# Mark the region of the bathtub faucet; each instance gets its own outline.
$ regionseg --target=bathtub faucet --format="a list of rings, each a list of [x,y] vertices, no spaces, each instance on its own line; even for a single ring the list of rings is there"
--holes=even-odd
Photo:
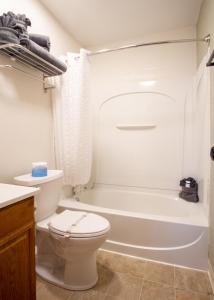
[[[80,185],[72,187],[72,198],[76,201],[80,201],[80,199],[78,195],[82,192],[82,187],[83,186]]]
[[[80,198],[78,196],[74,196],[73,199],[78,202],[80,201]]]

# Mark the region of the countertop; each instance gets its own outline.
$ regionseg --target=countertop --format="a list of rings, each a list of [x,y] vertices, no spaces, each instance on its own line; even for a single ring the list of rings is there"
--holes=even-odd
[[[40,189],[39,188],[31,187],[20,186],[18,185],[6,184],[0,183],[0,208],[2,208],[20,201],[32,196],[33,196],[39,193]]]

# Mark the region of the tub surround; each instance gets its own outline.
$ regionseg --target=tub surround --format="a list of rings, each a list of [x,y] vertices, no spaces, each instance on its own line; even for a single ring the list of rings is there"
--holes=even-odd
[[[179,187],[179,180],[185,176],[189,176],[192,161],[188,158],[184,171],[183,164],[184,147],[186,143],[183,128],[185,124],[184,115],[184,108],[186,96],[196,70],[196,43],[180,43],[148,47],[141,47],[97,55],[90,57],[91,67],[91,92],[93,100],[94,144],[94,158],[92,182],[96,184],[144,188],[156,191],[160,190],[177,191]],[[189,27],[167,32],[160,32],[155,35],[143,37],[146,40],[157,40],[188,38],[195,38],[195,28]],[[142,125],[154,127],[149,129],[141,128]],[[107,49],[113,47],[110,45],[102,45]],[[129,130],[124,130],[124,126],[128,126]],[[132,39],[126,44],[133,44]],[[171,166],[170,173],[166,166]],[[191,153],[192,149],[186,149]],[[123,130],[117,128],[122,126]]]
[[[21,186],[0,183],[0,208],[6,207],[7,206],[13,204],[30,197],[34,196],[39,193],[40,189],[38,188],[36,188]]]

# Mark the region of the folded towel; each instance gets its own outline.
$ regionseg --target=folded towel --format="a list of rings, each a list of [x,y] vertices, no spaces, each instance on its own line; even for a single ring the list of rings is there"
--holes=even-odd
[[[17,15],[10,11],[0,16],[0,27],[7,27],[16,30],[20,37],[27,38],[28,36],[27,27],[30,26],[31,26],[31,21],[23,14],[19,14]]]
[[[39,34],[35,34],[31,33],[29,35],[30,40],[34,41],[36,43],[45,49],[49,51],[50,51],[50,45],[51,45],[49,37],[44,35]]]
[[[16,21],[14,17],[15,16],[7,15],[9,14],[4,14],[0,16],[0,27],[7,27],[12,28],[16,25]]]
[[[26,38],[24,38],[20,40],[20,44],[37,55],[51,64],[55,66],[59,69],[64,72],[67,70],[67,65],[62,62],[40,46],[31,40]]]
[[[31,22],[28,18],[27,19],[25,15],[21,15],[19,13],[16,17],[16,24],[13,28],[19,32],[20,36],[20,38],[28,38],[29,36],[27,29],[28,26],[31,26]]]
[[[0,44],[5,44],[12,43],[19,44],[19,37],[18,33],[14,29],[7,27],[1,27],[0,25]]]

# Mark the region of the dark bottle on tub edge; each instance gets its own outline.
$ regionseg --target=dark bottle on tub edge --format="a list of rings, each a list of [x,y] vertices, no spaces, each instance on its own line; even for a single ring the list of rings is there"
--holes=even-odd
[[[199,201],[198,190],[198,184],[194,178],[190,177],[186,178],[185,178],[180,181],[180,185],[182,189],[179,194],[179,197],[187,201],[192,202],[197,202]]]

